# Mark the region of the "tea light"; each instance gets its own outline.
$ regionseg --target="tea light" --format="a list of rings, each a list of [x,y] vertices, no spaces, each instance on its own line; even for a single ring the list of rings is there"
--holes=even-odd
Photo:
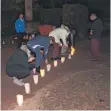
[[[34,83],[37,84],[38,82],[38,75],[33,75]]]
[[[25,85],[25,90],[26,94],[29,94],[30,92],[30,84],[29,83],[25,83],[24,87]]]
[[[54,67],[57,67],[58,63],[57,60],[54,60]]]
[[[65,57],[61,57],[61,62],[64,63],[65,61]]]
[[[47,71],[50,71],[51,69],[51,64],[48,64],[47,67]]]
[[[45,75],[45,70],[44,69],[40,69],[41,78],[42,77],[46,76]]]
[[[68,57],[68,59],[71,59],[71,54],[69,54]]]
[[[17,98],[17,102],[18,106],[22,106],[23,102],[23,95],[18,94],[16,97]]]

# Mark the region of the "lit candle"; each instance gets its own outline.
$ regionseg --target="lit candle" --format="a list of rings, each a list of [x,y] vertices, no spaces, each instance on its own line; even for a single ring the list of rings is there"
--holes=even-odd
[[[25,90],[26,94],[29,94],[30,92],[30,84],[29,83],[25,83],[24,87],[25,85]]]
[[[22,106],[23,102],[23,95],[18,94],[16,97],[17,98],[17,102],[18,106]]]
[[[45,70],[44,69],[40,69],[41,78],[42,77],[46,76],[45,75]]]
[[[33,75],[34,83],[37,84],[38,82],[38,75]]]
[[[65,57],[61,57],[61,62],[64,63],[65,61]]]
[[[71,55],[74,55],[75,49],[75,47],[74,49],[71,45]]]
[[[47,71],[50,71],[51,69],[51,64],[48,64],[47,67]]]
[[[68,57],[68,59],[71,59],[71,54],[69,54]]]
[[[57,60],[54,60],[54,67],[57,67],[58,63]]]

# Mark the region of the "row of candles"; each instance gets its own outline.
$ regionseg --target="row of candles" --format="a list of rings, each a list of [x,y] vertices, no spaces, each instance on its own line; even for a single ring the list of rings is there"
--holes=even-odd
[[[18,106],[22,106],[23,102],[23,95],[19,94],[15,97],[17,97],[17,102]],[[25,83],[25,86],[24,84],[26,94],[27,94],[31,93],[30,88],[30,83]],[[71,59],[71,56],[73,56],[75,52],[75,48],[71,47],[71,52],[68,56],[68,59]],[[38,75],[33,75],[34,84],[37,84],[38,82]],[[45,75],[45,70],[44,69],[40,69],[40,73],[41,77],[44,77]],[[47,71],[49,72],[51,69],[51,64],[47,64]],[[61,57],[61,63],[64,63],[65,61],[65,57]],[[56,59],[54,62],[54,67],[57,67],[58,63]]]

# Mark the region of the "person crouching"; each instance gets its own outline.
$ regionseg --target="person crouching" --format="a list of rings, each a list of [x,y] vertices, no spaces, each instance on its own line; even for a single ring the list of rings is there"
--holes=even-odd
[[[23,50],[23,48],[19,48],[21,49],[17,49],[12,55],[9,59],[6,65],[6,71],[7,75],[13,78],[13,82],[18,85],[21,86],[25,85],[23,84],[25,83],[21,80],[27,77],[31,74],[31,69],[32,71],[35,67],[35,65],[30,63],[35,59],[34,55],[35,54],[29,51],[31,53],[29,54],[28,55],[26,50]]]

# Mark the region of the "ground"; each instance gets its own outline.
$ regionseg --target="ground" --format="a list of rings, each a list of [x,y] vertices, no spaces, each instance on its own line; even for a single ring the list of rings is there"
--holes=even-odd
[[[76,47],[76,52],[72,59],[70,60],[67,59],[62,65],[60,62],[57,68],[52,67],[51,71],[46,73],[46,75],[43,79],[39,77],[39,83],[36,85],[34,85],[33,80],[31,74],[28,78],[24,79],[31,84],[31,94],[27,95],[26,93],[25,95],[24,87],[19,87],[13,84],[12,79],[6,75],[5,70],[5,65],[9,56],[11,55],[14,50],[14,48],[2,48],[2,88],[1,86],[2,94],[2,110],[6,110],[6,109],[10,110],[14,109],[15,110],[20,110],[18,109],[25,110],[38,110],[36,109],[45,110],[96,110],[109,110],[110,108],[110,68],[109,43],[109,39],[107,39],[103,38],[102,43],[102,49],[103,61],[99,62],[93,62],[89,61],[88,54],[88,40],[80,41],[82,42],[77,42]],[[16,95],[19,93],[24,95],[24,103],[22,107],[17,106],[16,101]]]

